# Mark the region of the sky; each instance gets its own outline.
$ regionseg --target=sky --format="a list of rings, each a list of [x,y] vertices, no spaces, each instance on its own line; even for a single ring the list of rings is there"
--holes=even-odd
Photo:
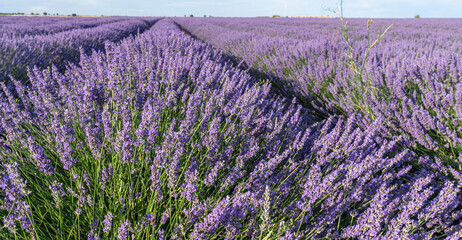
[[[28,14],[32,12],[41,14],[45,12],[52,14],[59,13],[64,15],[75,13],[79,15],[132,16],[181,16],[193,14],[195,16],[248,17],[280,15],[285,16],[318,16],[322,15],[335,16],[334,11],[339,9],[340,0],[0,0],[0,11],[5,13],[20,12]],[[423,18],[462,18],[462,0],[343,0],[344,17],[381,18],[411,18],[418,14]]]

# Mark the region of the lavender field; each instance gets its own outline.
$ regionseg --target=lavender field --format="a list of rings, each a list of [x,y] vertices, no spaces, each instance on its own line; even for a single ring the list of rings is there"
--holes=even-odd
[[[342,23],[341,19],[251,18],[146,18],[124,17],[85,18],[75,17],[4,17],[0,18],[0,197],[1,239],[376,239],[462,239],[462,19],[348,19]]]

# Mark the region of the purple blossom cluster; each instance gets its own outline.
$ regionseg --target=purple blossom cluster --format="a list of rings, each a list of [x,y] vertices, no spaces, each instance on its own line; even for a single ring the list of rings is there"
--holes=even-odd
[[[34,232],[30,217],[31,213],[30,205],[28,205],[24,198],[30,194],[30,191],[26,188],[27,182],[22,178],[18,169],[18,163],[13,164],[6,164],[2,165],[2,171],[0,174],[0,189],[2,193],[2,203],[0,207],[1,211],[5,211],[9,214],[3,217],[3,226],[7,228],[11,232],[17,232],[17,222],[21,222],[22,229],[33,237],[34,236]]]
[[[104,216],[103,225],[103,232],[106,233],[110,231],[112,227],[112,222],[113,214],[110,212],[109,212]]]
[[[130,233],[131,232],[133,232],[133,227],[132,229],[131,224],[129,220],[125,219],[122,224],[118,229],[118,233],[117,238],[120,240],[125,240],[129,239]]]
[[[37,144],[33,138],[29,136],[28,139],[29,146],[29,150],[31,153],[30,157],[32,158],[34,163],[40,168],[40,172],[41,171],[47,175],[52,175],[55,171],[55,169],[52,164],[50,160],[45,154],[43,148],[39,145]]]
[[[350,106],[347,84],[341,81],[351,73],[339,65],[332,67],[341,60],[342,46],[324,34],[317,38],[316,29],[302,33],[304,20],[285,20],[255,19],[250,23],[238,20],[186,20],[168,18],[157,21],[150,29],[116,43],[107,42],[102,52],[80,52],[80,65],[70,65],[64,73],[53,67],[43,70],[35,67],[29,74],[29,85],[12,79],[13,88],[4,86],[0,99],[0,216],[9,232],[22,231],[42,239],[71,234],[94,239],[409,239],[458,238],[462,231],[460,220],[462,216],[461,169],[438,150],[444,138],[454,151],[454,161],[459,161],[456,122],[457,110],[447,112],[441,109],[456,109],[459,97],[448,89],[460,92],[460,83],[450,87],[429,77],[440,79],[438,70],[427,74],[427,81],[421,81],[423,74],[399,90],[392,90],[390,100],[383,96],[371,97],[369,113]],[[297,69],[291,76],[274,70],[272,83],[237,65],[234,60],[216,47],[229,46],[251,66],[255,63],[237,53],[250,54],[247,44],[256,41],[251,34],[260,34],[264,48],[253,45],[254,57],[278,67],[286,55],[287,64]],[[370,76],[380,76],[372,69],[384,69],[372,64],[398,63],[391,55],[383,56],[378,50],[372,54]],[[302,80],[317,77],[307,89],[299,88],[301,83],[290,79],[304,70],[311,69]],[[206,38],[215,45],[198,40],[183,31],[180,24],[193,33],[222,33]],[[315,72],[316,64],[338,74],[325,85],[320,84],[329,77],[326,72]],[[305,65],[299,66],[291,60],[295,51],[304,56]],[[34,231],[33,224],[57,231]],[[249,29],[252,23],[258,26],[248,33],[240,33],[242,29]],[[227,40],[218,46],[217,40],[229,33]],[[303,45],[306,38],[314,38],[312,45]],[[321,88],[331,89],[331,96],[324,93]],[[48,209],[50,217],[45,217],[41,209]],[[305,105],[307,98],[315,102],[309,106]],[[285,49],[281,47],[284,43],[294,44]],[[332,20],[317,20],[320,25]],[[394,110],[393,101],[399,103]]]

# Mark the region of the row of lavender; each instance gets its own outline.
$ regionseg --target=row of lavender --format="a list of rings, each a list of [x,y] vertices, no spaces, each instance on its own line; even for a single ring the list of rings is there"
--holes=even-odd
[[[358,126],[360,116],[354,114],[344,120],[332,117],[317,123],[296,100],[290,101],[271,94],[270,84],[254,78],[247,72],[235,67],[220,51],[183,33],[171,19],[163,19],[143,34],[125,39],[119,44],[106,44],[105,52],[81,55],[80,66],[71,66],[64,75],[54,68],[31,73],[29,86],[13,80],[19,100],[4,86],[5,95],[0,97],[0,192],[2,196],[0,213],[7,231],[0,231],[2,239],[44,239],[69,236],[96,239],[305,239],[313,238],[408,239],[442,238],[455,239],[462,235],[460,222],[462,205],[459,186],[454,183],[462,180],[457,170],[401,147],[406,141],[402,136],[383,138],[384,118],[378,117],[367,126]]]
[[[27,75],[28,69],[33,67],[44,68],[53,64],[61,71],[70,63],[78,63],[81,49],[87,54],[94,50],[100,50],[104,48],[105,41],[116,42],[130,35],[145,31],[158,20],[155,18],[110,18],[102,20],[93,19],[95,26],[87,28],[80,24],[81,28],[75,28],[67,31],[55,32],[51,29],[49,34],[39,34],[39,33],[22,36],[10,36],[6,34],[0,37],[0,70],[0,81],[8,81],[10,75],[21,80],[27,79]],[[20,23],[15,25],[27,32],[38,28],[32,24],[26,24]],[[60,21],[54,25],[59,26],[62,24],[63,28],[56,28],[57,31],[63,30],[70,26],[76,26],[66,21]]]
[[[22,16],[14,16],[2,15],[2,21],[0,21],[0,26],[11,24],[25,23],[29,23],[31,25],[35,25],[52,24],[56,22],[57,21],[63,21],[81,19],[80,17],[61,17],[58,19],[54,16],[30,16],[26,17]]]
[[[461,20],[457,19],[381,19],[372,24],[364,19],[349,19],[346,28],[350,49],[343,36],[341,22],[337,19],[228,19],[224,18],[200,19],[183,19],[179,18],[174,20],[194,35],[244,60],[248,65],[261,71],[288,95],[297,96],[305,106],[322,116],[337,114],[349,116],[355,113],[359,113],[364,116],[362,126],[370,124],[374,119],[382,118],[386,127],[386,136],[403,135],[407,146],[423,155],[429,155],[462,171],[462,84],[460,80],[462,76],[462,43]],[[394,24],[384,37],[374,44],[376,39],[390,24]],[[359,70],[364,62],[364,71]],[[348,55],[348,48],[353,53]]]
[[[109,17],[101,18],[91,17],[87,18],[75,17],[70,18],[66,17],[32,17],[28,18],[22,17],[17,17],[5,16],[1,18],[0,31],[4,37],[4,35],[20,37],[28,35],[43,35],[56,33],[75,29],[95,27],[99,25],[119,21],[125,20],[128,18],[114,17]]]

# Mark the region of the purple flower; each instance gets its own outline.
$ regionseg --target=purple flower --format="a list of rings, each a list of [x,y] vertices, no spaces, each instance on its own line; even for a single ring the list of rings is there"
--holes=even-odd
[[[101,188],[104,190],[106,188],[106,184],[110,181],[111,181],[113,173],[113,169],[112,164],[108,164],[110,165],[106,168],[104,165],[102,169],[102,173],[101,182],[102,180]]]
[[[138,231],[136,232],[141,232],[143,229],[144,228],[149,225],[153,226],[155,229],[155,214],[147,214],[143,216],[137,224],[136,230]]]
[[[104,218],[103,223],[103,231],[104,233],[108,233],[111,229],[112,225],[112,220],[113,216],[111,212],[108,211]]]
[[[230,210],[228,205],[230,200],[228,196],[227,198],[221,201],[213,208],[212,212],[205,217],[203,221],[196,223],[194,226],[193,236],[197,239],[202,239],[206,236],[213,235],[218,227],[229,217]]]
[[[91,152],[94,157],[99,160],[101,156],[101,150],[102,140],[98,128],[91,126],[87,126],[86,128],[86,132],[87,142]]]
[[[171,208],[167,208],[169,209],[166,209],[162,215],[161,220],[161,224],[165,224],[167,222],[170,217],[171,212]]]
[[[123,163],[127,163],[132,162],[134,161],[133,156],[133,147],[132,126],[131,113],[127,102],[124,102],[124,103],[121,109],[123,121],[122,120],[123,124],[122,129],[119,133],[117,141],[117,150],[120,155],[122,164]]]
[[[85,182],[87,187],[91,186],[90,185],[90,177],[87,171],[85,171],[83,175],[84,179]]]
[[[165,240],[166,239],[164,233],[165,235],[165,230],[164,229],[160,229],[158,232],[159,236],[158,234],[158,240]]]
[[[129,238],[130,231],[131,232],[133,232],[133,228],[132,228],[129,220],[125,219],[121,225],[118,229],[118,234],[117,236],[119,240],[125,240]]]
[[[75,210],[75,214],[80,215],[82,213],[82,209],[80,208],[76,208]]]
[[[90,226],[90,231],[87,236],[88,238],[86,239],[91,240],[99,240],[99,237],[96,231],[98,223],[98,219],[93,217],[92,222]]]
[[[51,190],[53,199],[56,205],[56,208],[59,208],[61,205],[61,199],[65,194],[65,192],[63,188],[62,187],[62,183],[58,183],[56,180],[51,184],[53,185],[49,185],[49,189]]]
[[[28,137],[29,149],[31,153],[31,157],[35,160],[36,165],[40,168],[41,171],[47,175],[51,175],[55,172],[55,168],[52,165],[50,159],[46,156],[42,147],[35,142],[33,138],[30,136]]]
[[[31,221],[31,215],[30,206],[21,198],[28,196],[31,192],[25,188],[27,183],[21,176],[18,168],[18,164],[16,163],[14,164],[5,164],[4,167],[5,167],[4,171],[0,173],[0,190],[2,191],[3,199],[0,209],[8,212],[9,214],[3,218],[4,226],[8,228],[9,231],[13,233],[16,232],[16,222],[19,221],[25,231],[29,233],[33,236],[34,232]]]
[[[198,176],[197,163],[193,160],[190,165],[188,169],[186,170],[184,174],[185,176],[185,180],[183,184],[182,189],[183,189],[181,195],[191,202],[195,201],[197,199],[196,194],[196,193],[198,189],[197,184]]]
[[[73,136],[74,132],[73,128],[65,125],[54,124],[54,128],[56,129],[56,134],[55,138],[56,142],[56,149],[60,157],[60,159],[63,164],[63,168],[67,170],[71,169],[73,165],[78,161],[72,157],[72,155],[74,151],[71,145],[72,141],[74,141],[74,137]]]
[[[111,122],[109,118],[110,115],[108,109],[106,108],[105,107],[102,113],[102,119],[103,123],[104,135],[105,139],[109,142],[112,142],[113,136],[113,127]]]

